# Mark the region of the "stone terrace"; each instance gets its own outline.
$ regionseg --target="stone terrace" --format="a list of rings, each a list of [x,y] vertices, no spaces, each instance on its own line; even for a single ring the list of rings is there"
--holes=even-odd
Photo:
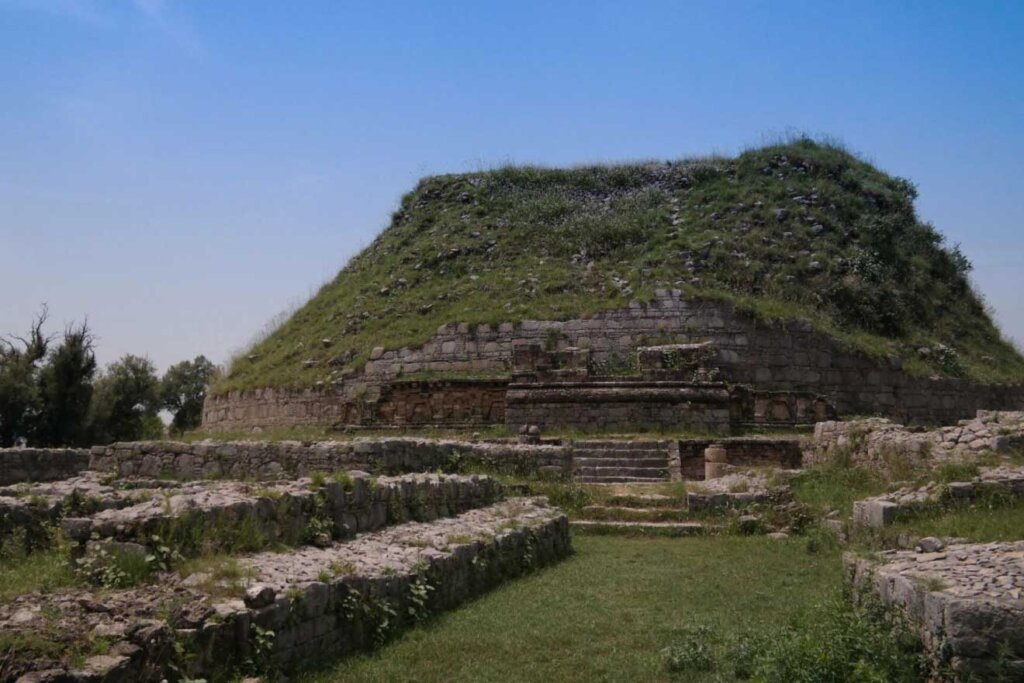
[[[893,551],[882,552],[878,561],[847,555],[845,559],[849,574],[854,584],[875,592],[886,605],[898,607],[921,634],[936,672],[947,666],[951,667],[959,680],[994,680],[998,674],[1004,675],[998,680],[1022,680],[1024,674],[1024,540],[1010,543],[959,544],[941,548],[937,552]]]
[[[979,476],[969,481],[942,483],[933,482],[919,487],[904,487],[893,492],[854,502],[854,523],[859,526],[884,527],[912,513],[960,502],[966,502],[986,496],[1002,496],[1019,497],[1024,496],[1024,466],[1001,466],[982,469]]]
[[[191,529],[203,529],[202,535],[211,536],[220,527],[230,527],[246,521],[270,542],[296,543],[305,540],[323,545],[331,541],[378,529],[388,524],[411,519],[430,521],[494,503],[503,495],[501,485],[491,477],[427,474],[412,474],[393,477],[372,478],[364,473],[354,473],[339,481],[315,482],[310,478],[259,485],[247,482],[206,481],[185,483],[179,488],[162,491],[161,495],[130,506],[103,510],[89,517],[66,517],[62,527],[72,539],[84,543],[95,538],[148,543],[153,534],[168,542]]]
[[[82,472],[83,452],[26,456],[23,451],[0,451],[0,459],[16,463],[10,485],[0,486],[0,544],[13,539],[31,553],[45,547],[57,522],[72,542],[68,558],[80,573],[74,587],[20,596],[0,606],[0,681],[154,681],[185,676],[220,680],[254,663],[260,671],[285,671],[378,645],[400,630],[511,578],[571,553],[567,518],[541,498],[505,499],[500,482],[489,476],[424,473],[372,476],[356,465],[382,472],[408,472],[467,466],[568,475],[572,463],[569,448],[558,445],[454,442],[396,438],[311,444],[294,442],[181,443],[167,442],[118,444],[89,451],[91,470]]]
[[[960,421],[957,425],[927,431],[913,430],[885,419],[875,418],[842,422],[831,421],[818,423],[815,428],[813,449],[805,454],[805,465],[830,459],[839,451],[846,450],[855,462],[883,468],[887,466],[886,459],[894,457],[925,465],[972,458],[983,452],[1001,453],[1024,449],[1024,411],[991,411],[979,410],[974,418]]]
[[[193,676],[224,677],[248,661],[255,661],[264,670],[288,670],[377,645],[397,632],[437,612],[449,609],[509,578],[554,561],[571,552],[566,516],[540,499],[513,499],[440,521],[404,524],[324,547],[240,557],[241,578],[227,579],[212,571],[184,577],[165,572],[153,583],[127,590],[94,591],[79,589],[22,596],[0,607],[0,631],[8,641],[28,644],[5,654],[2,680],[34,681],[95,680],[158,681],[166,677]],[[104,654],[69,656],[102,637]]]

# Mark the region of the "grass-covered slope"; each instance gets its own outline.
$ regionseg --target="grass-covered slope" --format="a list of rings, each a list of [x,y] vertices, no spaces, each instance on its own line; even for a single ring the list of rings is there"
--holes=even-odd
[[[337,377],[343,369],[362,366],[374,346],[398,347],[423,343],[444,323],[558,319],[622,306],[632,299],[649,299],[656,288],[682,288],[690,295],[725,298],[765,320],[801,318],[869,353],[899,355],[910,370],[999,381],[1024,379],[1024,360],[1000,335],[968,281],[969,264],[957,249],[944,248],[942,236],[914,215],[915,187],[902,179],[889,176],[838,147],[805,139],[749,151],[736,158],[554,169],[526,167],[426,178],[404,198],[389,227],[290,319],[237,360],[215,391],[266,386],[308,386]]]

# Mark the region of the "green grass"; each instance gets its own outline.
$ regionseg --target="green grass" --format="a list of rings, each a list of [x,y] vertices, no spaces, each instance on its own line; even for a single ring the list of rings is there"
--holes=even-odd
[[[577,553],[565,562],[502,587],[467,606],[412,631],[374,654],[355,658],[326,671],[305,677],[306,682],[351,681],[578,681],[677,680],[666,669],[660,651],[683,638],[695,624],[707,625],[723,638],[754,632],[769,634],[790,621],[798,621],[834,592],[842,577],[838,552],[808,554],[802,541],[777,542],[761,538],[641,539],[577,536],[574,541]],[[710,671],[681,680],[732,680],[729,671]]]
[[[945,248],[938,232],[917,219],[913,204],[917,192],[909,182],[886,174],[832,144],[802,139],[748,151],[738,157],[556,169],[521,167],[427,178],[404,197],[387,230],[279,327],[268,329],[251,349],[236,359],[214,393],[265,386],[307,387],[340,379],[345,371],[362,367],[374,346],[393,348],[424,343],[445,323],[493,324],[531,319],[568,319],[651,299],[656,288],[682,288],[690,297],[720,300],[766,323],[804,318],[850,347],[876,356],[899,355],[909,371],[1000,381],[1024,379],[1024,358],[1001,337],[967,280],[969,265],[957,249]]]
[[[794,500],[810,507],[812,511],[820,515],[826,514],[830,511],[837,510],[844,516],[852,514],[853,502],[889,491],[890,483],[878,473],[861,467],[825,466],[808,470],[795,477],[791,482]]]
[[[0,559],[0,603],[7,602],[20,595],[36,591],[47,591],[57,588],[73,585],[77,580],[68,560],[67,550],[63,548],[56,548],[51,550],[36,552],[26,556]]]
[[[1024,539],[1024,502],[1018,500],[1011,503],[1004,501],[992,501],[978,503],[968,506],[950,508],[920,516],[915,519],[896,523],[886,530],[886,536],[896,537],[901,533],[909,532],[919,536],[933,536],[947,538],[964,538],[974,542],[1010,541]]]

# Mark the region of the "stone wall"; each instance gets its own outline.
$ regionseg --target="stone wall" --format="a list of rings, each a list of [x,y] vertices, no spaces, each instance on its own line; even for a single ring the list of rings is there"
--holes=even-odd
[[[446,470],[477,466],[493,471],[513,473],[543,471],[565,477],[571,476],[571,453],[564,446],[397,438],[361,439],[346,441],[331,441],[307,443],[294,441],[174,442],[142,442],[120,443],[93,449],[90,468],[102,472],[113,472],[122,477],[145,477],[265,479],[304,476],[317,472],[329,473],[341,470],[363,470],[384,474]]]
[[[937,380],[910,377],[901,371],[898,361],[876,359],[845,349],[838,341],[814,331],[809,323],[799,321],[773,326],[759,324],[721,302],[683,299],[679,291],[659,291],[655,300],[578,319],[562,321],[528,321],[490,325],[449,324],[442,326],[434,337],[420,347],[396,349],[375,348],[362,374],[329,388],[296,391],[261,389],[209,397],[203,413],[206,428],[233,429],[310,424],[334,424],[346,420],[355,395],[374,402],[382,384],[415,372],[510,374],[515,346],[544,344],[586,349],[594,374],[625,367],[636,368],[636,347],[655,344],[713,342],[718,354],[714,361],[722,379],[766,390],[806,392],[823,396],[842,415],[881,414],[911,423],[949,423],[981,409],[1024,409],[1024,386],[978,385],[964,380]]]
[[[683,385],[676,383],[631,384],[626,382],[589,382],[576,385],[558,384],[551,385],[535,384],[511,385],[506,397],[506,421],[513,429],[526,425],[537,425],[543,428],[567,427],[588,431],[599,431],[603,429],[656,429],[678,427],[710,432],[727,433],[733,421],[731,394],[723,385]]]
[[[54,449],[10,448],[0,450],[0,487],[23,482],[54,481],[71,477],[86,469],[89,462],[89,449]]]
[[[242,555],[234,560],[245,584],[229,584],[203,570],[181,577],[177,571],[164,572],[145,585],[122,589],[96,589],[80,585],[22,595],[0,605],[0,631],[15,645],[4,651],[2,680],[37,681],[92,681],[235,680],[255,669],[270,680],[384,644],[406,629],[469,600],[504,582],[559,560],[572,552],[568,521],[564,513],[538,498],[516,498],[429,523],[406,523],[367,533],[344,543]],[[78,643],[99,635],[111,646],[101,654],[69,659],[63,651],[39,653],[19,644],[39,642],[40,636]]]
[[[380,397],[375,403],[367,419],[348,421],[363,424],[381,424],[401,426],[473,427],[485,425],[500,425],[505,423],[505,396],[508,385],[508,380],[489,380],[456,379],[429,381],[397,381],[382,387]]]
[[[998,452],[1024,451],[1024,412],[979,410],[973,419],[960,420],[957,424],[932,430],[912,429],[884,418],[874,418],[846,421],[827,421],[816,424],[812,448],[806,452],[806,464],[814,464],[827,462],[837,457],[849,458],[852,462],[885,470],[895,461],[930,467],[946,461],[970,459],[984,452]]]
[[[132,506],[102,510],[89,517],[66,517],[61,525],[68,537],[82,544],[102,543],[109,539],[146,545],[169,545],[185,556],[203,551],[202,544],[196,545],[191,534],[195,528],[225,528],[243,519],[251,520],[250,533],[260,533],[270,542],[294,545],[310,542],[321,545],[409,520],[426,522],[494,504],[504,495],[501,484],[492,477],[430,474],[409,474],[396,477],[347,476],[341,482],[330,478],[318,485],[306,478],[256,487],[244,483],[219,481],[193,482]]]
[[[1024,680],[1024,611],[1020,597],[1024,584],[1024,541],[1004,543],[939,545],[936,552],[897,550],[882,551],[874,558],[863,558],[848,552],[843,558],[848,577],[855,586],[874,593],[885,606],[899,611],[919,633],[931,661],[933,680],[977,681]]]
[[[1004,465],[981,469],[977,476],[968,481],[930,482],[922,486],[909,486],[874,497],[855,501],[853,507],[853,523],[857,526],[884,527],[900,520],[909,519],[923,512],[949,506],[962,506],[982,498],[988,505],[1024,497],[1024,466]]]

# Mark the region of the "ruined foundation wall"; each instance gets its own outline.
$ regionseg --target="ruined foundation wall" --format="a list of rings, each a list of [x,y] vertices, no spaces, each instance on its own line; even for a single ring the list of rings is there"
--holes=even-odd
[[[89,449],[56,449],[10,448],[0,450],[0,487],[23,482],[37,482],[54,481],[75,476],[87,468],[89,461]]]
[[[184,443],[180,442],[140,442],[122,443],[93,448],[90,469],[116,473],[122,477],[144,477],[268,479],[303,476],[316,472],[328,473],[340,470],[361,470],[386,474],[454,469],[467,465],[477,465],[501,472],[515,473],[541,471],[567,477],[571,472],[571,454],[566,447],[551,445],[507,444],[402,438],[387,438],[307,443],[292,441],[271,442],[253,441]]]
[[[528,321],[490,325],[447,324],[429,341],[419,348],[375,349],[362,374],[334,388],[297,391],[260,389],[208,397],[204,412],[205,428],[228,429],[338,423],[348,420],[355,386],[378,386],[411,373],[511,373],[512,346],[532,344],[587,347],[596,374],[635,362],[636,347],[669,342],[713,342],[718,352],[713,364],[721,369],[720,379],[754,386],[759,390],[811,392],[826,397],[840,415],[880,414],[911,423],[947,423],[973,414],[977,409],[1024,409],[1024,386],[981,385],[964,380],[937,380],[910,377],[901,371],[898,362],[876,359],[844,349],[838,341],[814,331],[809,323],[799,321],[768,327],[734,311],[728,303],[684,299],[679,291],[659,291],[654,301],[568,321]]]
[[[802,441],[798,438],[751,438],[732,438],[721,440],[688,439],[679,441],[680,464],[683,478],[690,480],[703,480],[705,475],[705,449],[714,442],[726,449],[726,464],[742,467],[753,467],[770,466],[791,469],[800,467],[802,460]]]
[[[684,428],[715,433],[728,433],[732,419],[729,392],[723,387],[672,387],[615,385],[601,386],[583,384],[573,387],[520,385],[511,387],[507,395],[506,415],[509,426],[513,428],[536,424],[542,428],[568,427],[590,432],[606,429],[659,429]]]

